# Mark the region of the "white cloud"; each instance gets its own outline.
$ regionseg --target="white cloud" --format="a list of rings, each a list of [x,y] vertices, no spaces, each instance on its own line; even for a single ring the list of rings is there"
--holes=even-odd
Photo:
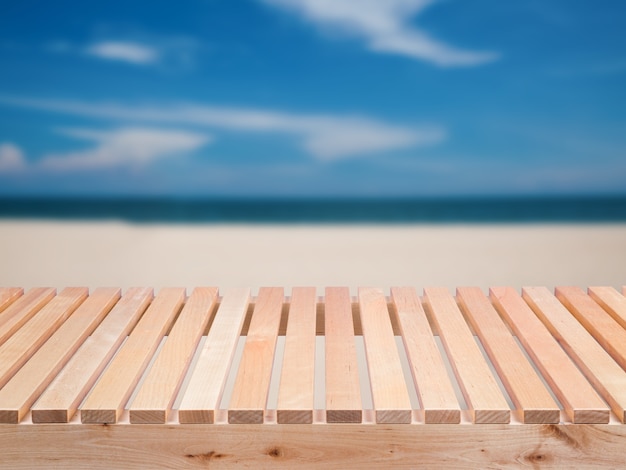
[[[465,50],[449,46],[431,37],[425,32],[412,26],[409,22],[411,17],[417,15],[437,1],[434,0],[264,0],[260,0],[266,4],[294,12],[315,25],[349,35],[364,38],[369,49],[375,52],[396,54],[430,62],[443,67],[480,65],[498,59],[498,54],[491,52],[480,52]]]
[[[109,40],[94,43],[85,48],[85,54],[93,56],[102,59],[120,61],[138,65],[148,65],[156,63],[160,60],[160,53],[158,49],[152,46],[135,42],[127,41],[115,41]]]
[[[96,146],[87,150],[46,156],[38,163],[42,169],[66,170],[93,169],[127,166],[145,165],[162,158],[192,151],[210,142],[212,138],[208,135],[192,132],[177,130],[131,127],[108,131],[100,131],[85,129],[63,129],[62,133],[71,137],[95,142]]]
[[[0,143],[0,172],[10,172],[23,169],[26,165],[23,153],[19,147],[11,143]]]
[[[67,54],[92,58],[104,61],[123,63],[138,66],[158,67],[168,70],[183,70],[191,68],[195,65],[197,53],[203,48],[198,42],[191,38],[183,36],[162,36],[146,34],[120,34],[113,31],[106,34],[99,33],[96,39],[85,43],[76,43],[61,39],[47,42],[43,47],[47,52],[57,54]]]
[[[294,120],[292,126],[294,131],[301,132],[303,139],[303,145],[311,154],[320,159],[328,160],[376,152],[387,151],[402,148],[433,144],[440,142],[445,138],[445,133],[442,129],[435,127],[424,127],[420,129],[411,129],[393,126],[364,118],[344,118],[322,117],[310,119]]]
[[[1,103],[82,116],[146,123],[161,123],[171,125],[190,125],[222,129],[235,132],[272,133],[291,135],[299,139],[301,146],[311,155],[322,160],[327,160],[358,156],[368,153],[387,151],[404,148],[435,144],[444,140],[446,136],[445,130],[437,126],[398,126],[365,117],[300,114],[261,109],[192,105],[149,106],[106,104],[98,104],[70,101],[0,98]]]

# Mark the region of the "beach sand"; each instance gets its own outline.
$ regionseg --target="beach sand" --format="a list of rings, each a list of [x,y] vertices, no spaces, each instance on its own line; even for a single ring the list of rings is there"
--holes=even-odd
[[[378,286],[388,291],[390,286],[407,285],[421,289],[426,286],[478,286],[484,289],[497,285],[544,285],[551,288],[557,285],[607,285],[621,288],[626,282],[626,224],[584,225],[361,225],[336,226],[314,225],[136,225],[117,222],[96,222],[24,221],[0,220],[0,285],[25,287],[106,286],[151,286],[158,290],[165,286],[197,286],[214,285],[223,288],[248,285],[255,293],[259,286],[286,286],[288,295],[291,286],[317,286],[321,295],[323,286],[349,286],[354,294],[357,286]]]

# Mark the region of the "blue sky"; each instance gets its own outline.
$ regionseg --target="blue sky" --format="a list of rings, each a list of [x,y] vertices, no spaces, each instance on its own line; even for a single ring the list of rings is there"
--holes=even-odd
[[[82,1],[0,0],[0,195],[371,196],[626,194],[626,2],[619,0],[283,0]]]

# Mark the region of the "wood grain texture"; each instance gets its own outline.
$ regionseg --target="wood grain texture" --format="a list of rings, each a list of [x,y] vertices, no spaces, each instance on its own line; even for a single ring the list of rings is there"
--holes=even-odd
[[[17,371],[47,340],[87,297],[88,293],[88,288],[66,288],[52,300],[11,337],[0,346],[0,387],[4,386]]]
[[[218,310],[216,314],[184,395],[179,410],[179,422],[189,424],[214,423],[215,412],[219,407],[220,402],[250,300],[250,289],[230,289],[225,292]]]
[[[600,394],[609,404],[614,412],[623,423],[626,418],[626,373],[596,341],[563,305],[544,287],[525,287],[522,291],[523,297],[546,326]]]
[[[142,385],[130,408],[129,414],[131,423],[165,423],[168,418],[172,406],[202,335],[210,321],[212,312],[217,300],[217,287],[195,288],[167,337],[166,342],[144,380]]]
[[[524,288],[522,297],[512,288],[491,288],[489,301],[479,289],[459,288],[457,300],[445,289],[427,289],[424,305],[412,288],[393,288],[390,304],[379,289],[361,289],[356,304],[346,288],[328,288],[325,307],[319,309],[314,288],[295,288],[286,308],[281,288],[262,289],[251,310],[249,289],[225,292],[182,398],[194,406],[178,413],[193,424],[179,424],[170,419],[160,424],[131,424],[126,413],[114,425],[82,424],[78,418],[67,424],[37,424],[38,418],[67,420],[95,382],[94,392],[109,373],[131,388],[144,357],[155,359],[143,383],[153,382],[162,407],[168,411],[199,339],[211,320],[217,293],[214,288],[199,289],[184,303],[184,290],[164,289],[148,309],[153,297],[151,289],[132,289],[120,298],[118,289],[99,289],[86,297],[86,289],[74,288],[47,300],[0,347],[0,369],[13,366],[19,352],[27,356],[0,390],[0,420],[19,424],[0,424],[0,469],[45,468],[356,468],[626,468],[626,427],[612,416],[609,424],[580,424],[609,419],[609,408],[593,389],[594,385],[622,421],[625,417],[626,373],[583,325],[596,329],[605,343],[616,342],[613,329],[622,330],[615,317],[621,294],[603,288],[588,296],[579,289],[558,289],[562,302],[545,288]],[[476,330],[512,397],[516,393],[507,374],[516,373],[533,385],[521,364],[534,363],[575,423],[549,424],[469,424],[461,412],[462,424],[429,424],[372,424],[373,410],[362,410],[355,344],[356,320],[363,334],[375,408],[387,399],[393,410],[404,411],[405,398],[398,399],[397,387],[406,389],[394,335],[402,335],[414,376],[433,381],[448,377],[432,331],[435,324],[463,387],[480,390],[483,369],[475,368],[476,360],[463,364],[476,351],[488,366],[470,329]],[[272,417],[263,424],[223,424],[227,410],[219,410],[223,389],[246,317],[250,342],[235,376],[236,402],[253,403],[268,416],[267,393],[278,333],[286,330],[286,346],[293,358],[285,358],[279,390],[288,406],[287,424],[275,424]],[[327,345],[326,369],[336,367],[326,393],[342,406],[326,416],[328,423],[323,423],[322,410],[313,410],[317,315],[324,314]],[[425,394],[419,400],[435,403],[434,411],[458,411],[458,404]],[[16,319],[33,299],[23,302],[26,293],[0,313]],[[122,388],[112,378],[103,390],[115,396]],[[516,334],[531,360],[519,361],[520,345],[511,341]],[[49,384],[28,415],[29,404]],[[446,384],[423,388],[450,392]],[[430,360],[439,367],[438,373],[428,371]],[[134,355],[124,351],[129,343],[135,346]],[[153,344],[164,344],[155,358]],[[217,424],[195,424],[212,421],[218,409]],[[519,408],[528,402],[517,398]],[[119,356],[124,362],[115,370]]]
[[[185,299],[185,288],[163,288],[133,330],[127,340],[105,370],[81,407],[81,422],[86,423],[96,423],[107,424],[116,422],[134,389],[162,339],[178,312]]]
[[[576,424],[609,423],[609,408],[599,396],[570,358],[515,289],[508,287],[495,287],[490,289],[490,298],[496,307],[518,338],[562,405],[570,420]]]
[[[560,410],[532,366],[528,361],[506,326],[480,288],[474,287],[459,287],[457,291],[457,298],[460,304],[464,309],[466,317],[479,337],[485,349],[515,406],[522,422],[536,424],[557,424],[560,420]]]
[[[424,414],[424,420],[426,424],[439,423],[458,424],[460,420],[460,408],[451,382],[446,372],[445,366],[420,300],[414,288],[391,288],[391,295],[394,306],[393,312],[396,318],[406,351],[416,389]]]
[[[261,287],[259,291],[238,370],[228,411],[228,419],[230,424],[259,424],[263,423],[272,371],[275,350],[284,299],[284,289],[275,287],[271,288]]]
[[[21,296],[23,295],[24,290],[21,288],[0,288],[0,313],[1,313]]]
[[[326,404],[326,422],[331,423],[360,423],[362,419],[362,407],[354,331],[351,300],[348,287],[330,287],[325,289],[325,346]]]
[[[425,300],[429,306],[434,320],[468,406],[473,417],[473,421],[480,424],[491,423],[508,423],[510,419],[510,409],[492,374],[478,346],[453,297],[446,288],[424,288]]]
[[[29,408],[87,337],[110,310],[120,297],[120,290],[116,288],[98,289],[90,295],[50,338],[12,378],[0,391],[0,423],[18,423],[24,416],[28,412]]]
[[[613,317],[613,319],[626,329],[626,297],[618,292],[614,287],[607,287],[597,286],[597,287],[588,287],[588,294]]]
[[[314,399],[315,363],[316,337],[316,289],[312,287],[293,287],[291,296],[286,333],[284,354],[277,406],[277,421],[281,424],[311,424],[313,419]]]
[[[374,408],[376,413],[376,422],[390,424],[410,423],[412,415],[411,405],[397,348],[385,297],[381,289],[371,288],[359,288],[359,296],[360,314]]]
[[[79,405],[82,401],[130,331],[149,304],[153,297],[152,289],[146,288],[130,288],[91,335],[68,362],[59,374],[47,388],[32,408],[32,420],[36,423],[67,423],[74,415]]]
[[[562,286],[555,289],[556,296],[567,308],[585,328],[602,346],[622,368],[626,369],[626,330],[610,315],[579,287],[566,287]]]
[[[202,468],[233,469],[245,468],[328,469],[399,468],[474,469],[497,468],[575,469],[626,468],[624,442],[626,438],[626,425],[458,425],[271,425],[208,426],[204,425],[119,425],[108,426],[84,425],[20,425],[0,425],[0,440],[3,450],[0,468],[15,470],[52,467],[102,469],[121,468],[130,470],[163,468],[176,469]]]
[[[47,303],[55,296],[56,290],[52,288],[33,288],[10,305],[6,309],[0,316],[0,346],[22,326],[29,320]]]

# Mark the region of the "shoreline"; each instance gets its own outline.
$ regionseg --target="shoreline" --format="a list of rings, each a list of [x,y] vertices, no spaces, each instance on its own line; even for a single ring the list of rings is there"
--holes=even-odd
[[[256,292],[259,286],[284,286],[288,295],[291,287],[303,285],[316,286],[320,295],[324,286],[348,286],[355,295],[357,286],[377,286],[388,291],[391,286],[406,285],[421,289],[426,286],[477,286],[486,290],[489,286],[509,285],[518,289],[526,285],[543,285],[551,289],[558,285],[606,285],[618,288],[626,284],[626,223],[573,224],[569,223],[533,224],[346,224],[134,224],[110,221],[96,222],[2,219],[0,223],[0,285],[29,288],[37,286],[61,287],[78,285],[90,287],[111,286],[126,288],[138,285],[151,286],[157,290],[166,286],[192,287],[210,285],[222,288],[246,286]]]
[[[597,195],[492,196],[388,197],[201,197],[197,198],[108,196],[92,197],[0,197],[0,219],[45,219],[49,221],[105,222],[118,220],[129,223],[166,224],[247,224],[290,224],[294,223],[317,224],[431,224],[486,223],[490,224],[509,223],[626,223],[626,195]]]

